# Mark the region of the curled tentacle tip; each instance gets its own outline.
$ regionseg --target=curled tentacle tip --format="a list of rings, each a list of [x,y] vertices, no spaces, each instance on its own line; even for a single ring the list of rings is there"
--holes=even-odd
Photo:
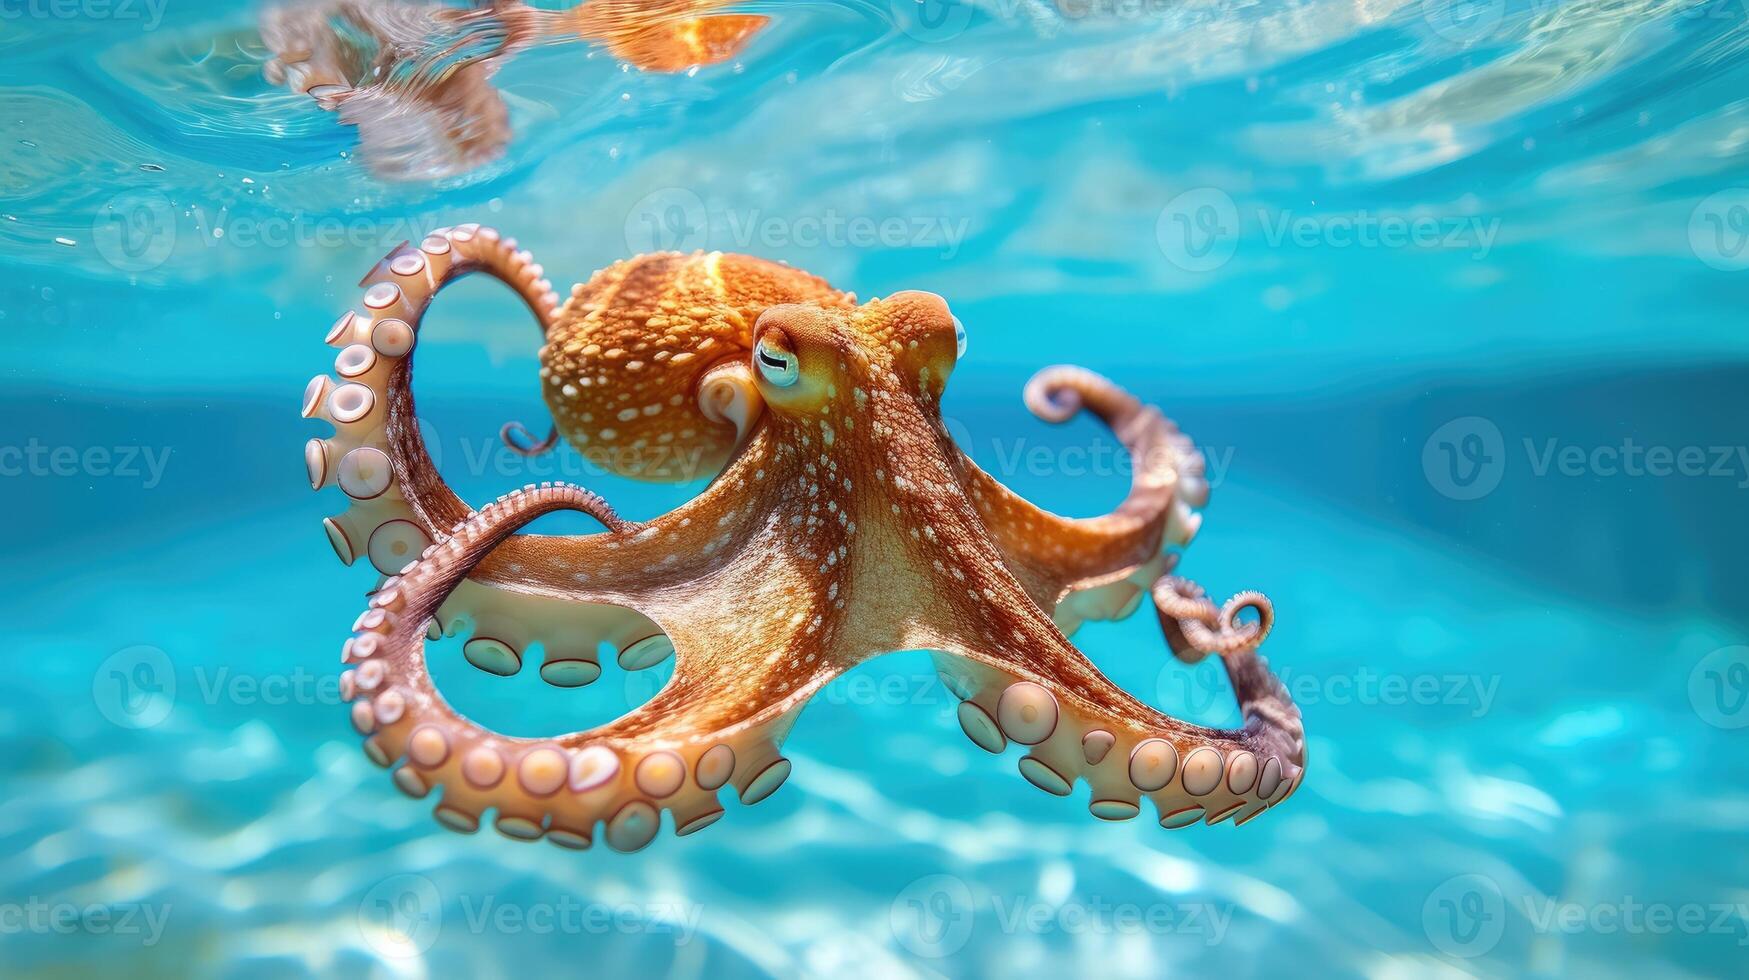
[[[1070,368],[1056,367],[1042,370],[1026,385],[1023,397],[1028,409],[1036,416],[1048,422],[1063,422],[1073,417],[1084,406],[1080,390],[1076,386]]]
[[[1231,597],[1221,609],[1219,623],[1221,631],[1232,636],[1237,644],[1236,650],[1254,650],[1267,638],[1273,626],[1273,604],[1264,593],[1248,590]],[[1246,609],[1255,609],[1259,618],[1253,622],[1240,621],[1238,617]]]
[[[556,426],[552,427],[545,438],[537,442],[533,441],[532,435],[522,422],[516,421],[505,423],[500,432],[500,438],[506,447],[524,457],[533,457],[541,455],[553,449],[558,441],[558,431]]]
[[[1166,575],[1156,581],[1151,590],[1161,628],[1170,651],[1180,662],[1193,665],[1202,661],[1210,651],[1211,626],[1218,624],[1219,612],[1194,583],[1176,576]]]

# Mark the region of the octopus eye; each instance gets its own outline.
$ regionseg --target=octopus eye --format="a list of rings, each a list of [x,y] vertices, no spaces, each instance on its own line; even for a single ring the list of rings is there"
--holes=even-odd
[[[966,353],[968,344],[966,331],[963,324],[957,316],[952,317],[956,343],[956,358],[963,358]]]
[[[768,383],[778,387],[788,387],[795,384],[799,377],[799,363],[795,353],[774,349],[761,340],[755,347],[754,360],[760,373]]]

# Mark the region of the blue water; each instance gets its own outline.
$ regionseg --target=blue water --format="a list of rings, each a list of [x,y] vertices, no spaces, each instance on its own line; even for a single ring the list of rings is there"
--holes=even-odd
[[[0,484],[8,513],[0,585],[10,668],[0,694],[0,976],[1014,976],[1742,976],[1749,959],[1749,521],[1749,319],[1749,11],[1737,2],[1285,2],[1092,5],[887,3],[756,4],[774,22],[729,63],[676,74],[640,73],[583,44],[545,45],[508,60],[494,81],[509,111],[511,138],[488,162],[412,181],[379,174],[335,115],[264,78],[256,9],[203,2],[5,6],[0,25]],[[532,250],[561,288],[620,256],[657,247],[721,248],[785,259],[868,297],[910,287],[943,294],[971,333],[946,409],[972,454],[1022,493],[1061,513],[1096,514],[1121,500],[1128,473],[1094,424],[1045,427],[1017,397],[1036,368],[1067,360],[1106,373],[1173,415],[1210,455],[1214,497],[1182,569],[1216,591],[1267,590],[1279,617],[1267,650],[1304,710],[1311,767],[1294,799],[1251,824],[1165,832],[1146,819],[1111,825],[1040,791],[966,740],[924,657],[876,660],[820,695],[786,744],[795,775],[771,800],[631,856],[450,835],[361,755],[334,686],[338,650],[371,576],[336,563],[318,523],[340,503],[304,483],[299,391],[333,356],[320,341],[367,268],[400,240],[467,219],[494,223]],[[446,291],[421,334],[418,399],[447,478],[475,502],[534,479],[582,480],[634,518],[656,515],[697,490],[611,479],[570,453],[531,463],[491,449],[506,419],[543,422],[528,315],[490,282]],[[650,696],[662,678],[616,670],[579,692],[477,674],[439,644],[433,670],[446,695],[488,726],[551,735],[605,721]],[[1149,615],[1085,628],[1075,640],[1113,678],[1154,705],[1210,724],[1237,721],[1224,679],[1169,661]]]

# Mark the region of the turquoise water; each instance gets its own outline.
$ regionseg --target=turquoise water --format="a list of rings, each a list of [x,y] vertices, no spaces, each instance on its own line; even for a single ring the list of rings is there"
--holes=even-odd
[[[0,696],[0,974],[7,976],[872,976],[1733,976],[1749,961],[1749,609],[1745,609],[1749,390],[1749,9],[1731,2],[1201,3],[758,4],[773,22],[727,63],[679,73],[642,73],[583,43],[541,45],[504,60],[496,77],[510,131],[486,160],[401,173],[310,97],[265,80],[257,11],[209,2],[0,5],[0,487],[10,512],[0,583],[12,670]],[[1087,421],[1051,428],[1025,414],[1018,393],[1034,369],[1066,360],[1102,371],[1173,415],[1210,455],[1213,498],[1182,569],[1216,591],[1267,590],[1279,617],[1267,650],[1305,712],[1311,767],[1291,803],[1250,824],[1166,832],[1147,819],[1109,825],[1037,789],[967,741],[925,657],[885,657],[822,692],[786,744],[795,775],[772,799],[631,856],[449,834],[361,755],[336,689],[337,652],[372,576],[336,563],[318,523],[340,503],[304,483],[299,392],[333,357],[321,340],[364,272],[400,240],[467,219],[493,223],[528,246],[561,288],[622,255],[659,248],[722,248],[787,260],[868,297],[910,287],[943,294],[971,333],[945,407],[971,454],[1021,492],[1060,513],[1100,514],[1121,498],[1129,474],[1107,435]],[[530,462],[493,448],[504,420],[544,422],[528,315],[493,283],[468,281],[444,293],[421,335],[418,401],[447,479],[475,502],[537,478],[585,481],[632,517],[653,517],[697,490],[615,480],[569,452]],[[478,674],[440,643],[432,669],[447,697],[489,727],[550,735],[606,721],[651,696],[664,675],[608,672],[578,692]],[[1223,678],[1169,661],[1150,616],[1086,627],[1075,640],[1115,680],[1160,708],[1214,725],[1238,720]]]

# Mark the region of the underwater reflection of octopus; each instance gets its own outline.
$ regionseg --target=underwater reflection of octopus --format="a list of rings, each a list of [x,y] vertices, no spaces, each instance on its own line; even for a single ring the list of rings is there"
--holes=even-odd
[[[992,754],[1018,743],[1022,775],[1059,797],[1084,778],[1095,817],[1130,820],[1147,796],[1164,828],[1252,819],[1296,790],[1306,761],[1300,713],[1256,651],[1273,621],[1268,599],[1245,592],[1219,608],[1171,570],[1208,497],[1201,454],[1164,416],[1087,370],[1047,367],[1026,386],[1026,405],[1054,423],[1085,409],[1107,423],[1136,461],[1130,493],[1113,513],[1085,520],[1056,517],[1019,498],[957,449],[940,416],[941,397],[966,341],[959,321],[936,295],[908,291],[863,303],[792,267],[726,253],[648,254],[604,268],[561,304],[528,254],[491,229],[466,224],[397,249],[366,277],[362,312],[347,312],[330,331],[336,373],[311,380],[303,410],[336,430],[305,449],[311,485],[344,490],[349,509],[324,523],[343,562],[367,561],[383,576],[344,649],[343,691],[368,754],[412,797],[442,791],[435,815],[448,827],[471,833],[490,809],[504,835],[586,848],[603,823],[608,846],[633,851],[651,841],[668,809],[676,834],[691,834],[722,816],[717,791],[731,783],[744,804],[768,797],[791,771],[780,747],[808,699],[839,674],[890,650],[929,650],[969,738]],[[630,452],[607,455],[628,477],[670,481],[721,470],[697,498],[646,524],[625,521],[592,492],[566,484],[527,487],[474,511],[436,473],[413,410],[411,359],[421,318],[442,285],[476,270],[510,283],[540,320],[543,389],[558,427],[575,448],[616,445]],[[607,725],[555,738],[507,738],[461,717],[435,691],[425,665],[426,640],[465,633],[464,657],[490,673],[514,674],[533,645],[544,651],[540,674],[556,686],[586,685],[602,674],[596,644],[609,643],[624,670],[642,670],[674,657],[672,680],[647,703]],[[1066,639],[1083,621],[1126,616],[1151,596],[1171,651],[1187,662],[1213,651],[1222,658],[1245,719],[1237,730],[1202,728],[1154,710],[1111,683]],[[564,509],[594,516],[606,532],[564,536],[516,533],[536,517]]]
[[[266,80],[309,96],[359,131],[360,157],[374,173],[389,179],[429,179],[465,172],[500,156],[510,139],[508,109],[490,79],[516,53],[536,45],[583,41],[603,44],[616,57],[644,70],[670,72],[720,62],[737,55],[770,18],[758,15],[709,13],[729,0],[598,0],[564,11],[541,10],[513,0],[458,7],[401,0],[322,0],[269,8],[261,17],[261,38],[274,57],[263,66]]]

